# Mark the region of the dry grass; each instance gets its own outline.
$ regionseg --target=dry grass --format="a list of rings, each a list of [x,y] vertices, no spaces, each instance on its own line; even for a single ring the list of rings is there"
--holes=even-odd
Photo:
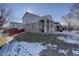
[[[22,41],[33,42],[47,42],[48,43],[52,41],[52,39],[58,39],[54,36],[41,33],[35,33],[25,32],[27,33],[23,33],[15,37],[18,41]]]
[[[19,35],[15,37],[18,41],[22,41],[33,42],[40,42],[44,44],[44,45],[48,43],[54,44],[59,46],[59,48],[65,48],[66,49],[75,48],[79,47],[78,45],[74,44],[67,43],[63,41],[58,39],[57,36],[51,34],[47,35],[49,34],[39,33],[33,33],[27,32],[25,33],[19,34]]]

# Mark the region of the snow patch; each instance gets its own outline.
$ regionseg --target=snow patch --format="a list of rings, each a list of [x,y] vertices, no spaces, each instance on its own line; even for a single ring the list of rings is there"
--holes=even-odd
[[[52,47],[57,48],[58,46],[57,45],[53,45]]]
[[[67,50],[63,49],[59,49],[59,53],[63,53],[63,54],[67,55]]]
[[[0,48],[0,55],[7,56],[11,55],[12,56],[38,56],[41,51],[47,48],[40,43],[34,43],[22,42],[24,41],[20,42],[14,42],[16,41],[9,43],[3,46],[1,50]]]
[[[67,37],[58,37],[58,39],[63,40],[65,42],[73,44],[78,44],[79,46],[79,40],[77,38],[71,37],[73,38]]]
[[[74,50],[73,48],[72,53],[75,55],[79,55],[79,49]]]

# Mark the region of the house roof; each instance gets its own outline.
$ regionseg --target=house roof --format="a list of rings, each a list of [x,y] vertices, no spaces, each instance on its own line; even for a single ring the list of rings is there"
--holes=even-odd
[[[13,22],[9,22],[12,24],[21,24],[23,23]]]
[[[41,16],[36,15],[28,12],[26,12],[23,17],[24,21],[26,18],[27,22],[31,23],[36,22],[37,22]]]
[[[40,18],[51,20],[54,21],[51,19],[54,19],[50,16],[52,15],[46,15]]]
[[[37,15],[29,12],[26,12],[23,17],[24,18],[27,14],[30,15],[38,17],[41,17]]]
[[[52,21],[52,19],[51,15],[41,16],[36,15],[32,13],[26,12],[23,17],[24,21],[26,19],[28,23],[32,23],[37,22],[40,20],[45,19],[45,18]]]

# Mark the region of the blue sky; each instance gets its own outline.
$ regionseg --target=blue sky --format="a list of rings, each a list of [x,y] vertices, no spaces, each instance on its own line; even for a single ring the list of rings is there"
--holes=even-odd
[[[26,11],[28,11],[41,16],[47,15],[51,15],[54,21],[60,21],[61,20],[61,16],[62,16],[68,13],[70,8],[72,4],[67,4],[69,3],[65,4],[67,3],[63,4],[65,3],[61,4],[63,3],[58,4],[60,3],[55,4],[57,3],[40,3],[42,4],[38,3],[15,3],[17,4],[13,3],[15,4],[11,3],[7,5],[13,10],[13,14],[14,16],[17,20],[22,19],[23,16]]]

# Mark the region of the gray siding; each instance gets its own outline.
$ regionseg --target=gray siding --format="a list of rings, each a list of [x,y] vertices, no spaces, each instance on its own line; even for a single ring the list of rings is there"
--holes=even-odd
[[[24,25],[25,31],[32,32],[39,32],[39,22],[35,22],[35,23],[26,24]]]

